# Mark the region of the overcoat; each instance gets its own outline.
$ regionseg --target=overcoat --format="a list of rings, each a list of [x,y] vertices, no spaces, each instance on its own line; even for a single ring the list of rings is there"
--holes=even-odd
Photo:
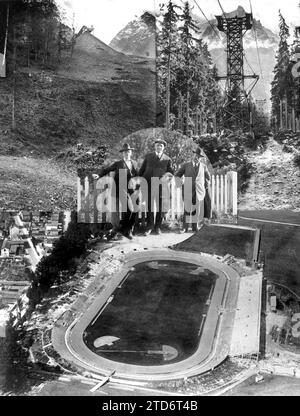
[[[165,173],[169,173],[173,174],[174,172],[172,168],[171,158],[164,154],[163,153],[160,159],[155,152],[146,155],[141,167],[139,171],[139,176],[143,177],[150,183],[152,177],[156,177],[161,178]]]
[[[175,176],[180,177],[184,176],[186,178],[188,177],[192,179],[192,187],[191,191],[192,193],[191,197],[186,195],[185,194],[184,185],[183,188],[183,197],[185,200],[185,212],[189,212],[192,204],[196,204],[204,200],[204,218],[211,218],[211,192],[209,184],[211,177],[210,173],[206,164],[200,162],[199,169],[195,168],[192,161],[190,161],[182,165],[180,169],[177,171]]]
[[[98,176],[102,177],[112,172],[114,172],[114,178],[116,186],[116,194],[118,199],[119,194],[119,190],[120,184],[123,181],[120,181],[120,174],[122,173],[121,169],[126,171],[126,189],[122,189],[121,191],[123,191],[127,193],[131,193],[131,190],[128,190],[128,184],[130,180],[138,175],[138,171],[137,162],[133,160],[132,161],[132,166],[130,170],[128,166],[126,163],[123,159],[120,160],[115,162],[109,166],[101,169]]]
[[[178,177],[182,177],[182,176],[191,178],[192,180],[192,198],[195,203],[196,199],[196,182],[199,171],[199,170],[195,168],[192,161],[189,162],[185,163],[184,163],[176,173],[175,176]],[[208,189],[208,187],[211,176],[206,165],[202,163],[201,164],[204,169],[204,185],[206,192]]]

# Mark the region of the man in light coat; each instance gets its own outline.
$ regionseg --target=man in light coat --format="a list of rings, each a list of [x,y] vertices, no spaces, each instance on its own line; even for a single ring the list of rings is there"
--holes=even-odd
[[[211,208],[210,185],[211,176],[206,163],[205,155],[200,147],[195,150],[193,151],[194,155],[192,160],[182,165],[175,175],[177,177],[183,177],[188,179],[190,187],[189,191],[192,195],[184,195],[188,192],[183,192],[183,198],[187,200],[184,202],[185,209],[183,223],[183,228],[180,232],[188,232],[189,218],[193,216],[192,231],[198,231],[198,227],[201,205],[204,200],[204,219],[209,219],[211,216]],[[197,208],[191,211],[191,205]],[[188,184],[186,184],[187,189]]]

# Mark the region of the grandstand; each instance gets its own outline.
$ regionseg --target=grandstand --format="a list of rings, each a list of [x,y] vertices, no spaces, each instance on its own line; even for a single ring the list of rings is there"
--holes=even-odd
[[[261,301],[262,279],[262,273],[257,273],[253,275],[241,277],[235,317],[232,335],[230,352],[230,356],[242,356],[259,354],[260,330]]]
[[[184,394],[190,394],[205,395],[219,388],[224,388],[224,386],[235,382],[237,378],[241,378],[241,374],[248,372],[251,367],[249,363],[237,363],[230,359],[227,359],[220,365],[207,373],[197,376],[177,381],[171,381],[163,383],[159,383],[158,385],[153,384],[149,386],[162,390]]]

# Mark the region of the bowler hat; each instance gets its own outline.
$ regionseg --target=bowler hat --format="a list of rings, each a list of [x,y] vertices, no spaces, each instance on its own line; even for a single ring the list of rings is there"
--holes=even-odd
[[[158,143],[163,144],[166,148],[167,144],[165,140],[158,138],[157,139],[156,138],[154,142],[155,144]]]
[[[118,151],[122,152],[131,150],[135,150],[135,149],[131,147],[128,143],[124,143],[123,146],[123,148]]]
[[[203,151],[199,146],[196,150],[193,150],[193,153],[198,154],[196,155],[201,156],[205,157],[205,155]]]

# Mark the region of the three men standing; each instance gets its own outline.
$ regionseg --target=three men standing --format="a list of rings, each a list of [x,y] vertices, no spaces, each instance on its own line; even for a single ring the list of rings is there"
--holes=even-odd
[[[136,191],[128,185],[132,178],[139,177],[144,178],[145,182],[145,190],[142,194],[142,199],[146,202],[147,210],[146,218],[147,226],[144,235],[148,235],[152,232],[156,234],[161,234],[161,226],[164,214],[166,209],[164,205],[165,190],[168,189],[167,181],[172,178],[174,173],[170,157],[164,153],[167,143],[161,139],[154,140],[155,151],[147,154],[139,170],[138,170],[136,161],[132,160],[132,151],[134,150],[129,144],[125,143],[120,151],[124,155],[122,159],[101,170],[98,175],[93,175],[95,179],[102,177],[112,172],[114,173],[114,178],[117,206],[121,215],[121,219],[119,227],[115,228],[115,233],[120,232],[127,238],[132,239],[132,234],[136,219],[137,211],[134,209],[131,196]],[[180,178],[184,176],[185,179],[183,197],[184,203],[184,215],[183,228],[182,232],[187,232],[189,223],[191,221],[193,231],[198,231],[198,221],[203,199],[204,201],[204,218],[209,219],[211,215],[210,182],[211,177],[206,164],[205,155],[201,149],[197,148],[191,161],[183,164],[177,172],[175,176]],[[154,212],[157,213],[154,219]]]

